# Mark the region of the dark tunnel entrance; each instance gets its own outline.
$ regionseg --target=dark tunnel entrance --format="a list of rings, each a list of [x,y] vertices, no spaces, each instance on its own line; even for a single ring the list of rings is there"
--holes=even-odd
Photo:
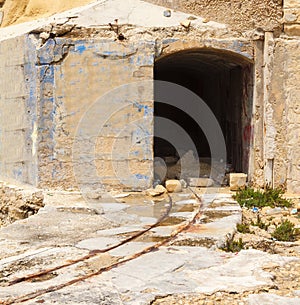
[[[226,145],[227,155],[227,160],[217,160],[224,164],[228,172],[241,172],[248,173],[249,157],[252,135],[251,119],[252,113],[252,96],[253,86],[252,63],[240,55],[229,52],[206,48],[183,51],[162,57],[156,61],[154,69],[154,79],[175,83],[192,91],[206,103],[216,118],[221,128]],[[204,177],[211,176],[211,151],[206,137],[199,125],[187,114],[173,106],[157,101],[157,89],[155,88],[154,119],[154,176],[156,180],[187,178],[182,176],[180,166],[182,157],[190,161],[193,168],[198,160],[199,176]],[[166,118],[179,125],[189,136],[194,143],[194,147],[185,147],[178,144],[176,148],[168,140],[168,136],[163,139],[158,136],[162,126],[160,118]]]

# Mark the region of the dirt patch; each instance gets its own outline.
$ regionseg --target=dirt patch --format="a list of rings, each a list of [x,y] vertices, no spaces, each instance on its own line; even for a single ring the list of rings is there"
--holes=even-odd
[[[10,25],[29,21],[44,17],[47,17],[55,14],[61,12],[77,7],[93,2],[93,0],[54,0],[50,1],[38,0],[17,0],[19,1],[11,0],[0,0],[0,8],[2,4],[3,5],[2,9],[4,13],[4,16],[2,26],[3,27]]]

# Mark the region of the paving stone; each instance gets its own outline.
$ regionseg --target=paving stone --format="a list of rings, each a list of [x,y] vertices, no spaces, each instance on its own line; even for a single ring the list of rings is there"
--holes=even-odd
[[[32,305],[38,302],[45,304],[100,304],[147,305],[159,296],[178,294],[211,294],[218,291],[241,292],[273,285],[273,275],[263,268],[272,264],[280,267],[288,263],[292,264],[297,258],[274,255],[255,250],[244,250],[236,254],[214,250],[216,245],[221,246],[236,229],[236,223],[241,221],[241,209],[228,195],[214,193],[203,196],[208,201],[202,213],[216,213],[219,218],[212,218],[210,223],[195,223],[173,240],[174,245],[161,247],[154,252],[150,252],[100,275],[51,293],[46,294],[31,301],[24,302],[25,305]],[[154,217],[140,217],[128,214],[125,209],[133,205],[111,203],[112,209],[107,209],[105,215],[95,215],[80,213],[69,204],[69,209],[58,213],[57,207],[47,206],[41,212],[29,219],[18,222],[0,230],[0,247],[6,251],[0,255],[0,274],[8,265],[11,272],[8,278],[12,279],[19,275],[24,275],[86,255],[90,250],[103,249],[117,244],[134,232],[142,229],[148,225],[156,223],[158,219]],[[61,270],[47,280],[36,282],[24,282],[8,287],[0,287],[0,300],[60,284],[91,272],[95,272],[112,261],[116,262],[119,258],[133,255],[153,245],[159,240],[169,236],[177,226],[171,225],[154,227],[145,236],[110,251],[105,260],[99,256]],[[194,205],[197,211],[197,200],[175,195],[174,204],[168,218],[176,217],[191,218],[195,212],[176,212],[176,207],[184,208],[185,205]],[[35,264],[14,272],[13,265],[17,268],[26,260]],[[71,247],[54,247],[53,242],[62,245],[64,241],[73,242]],[[37,240],[28,238],[38,232],[43,238]],[[46,238],[45,231],[52,234],[50,240]],[[198,242],[197,246],[185,246],[188,244],[192,245],[193,241]],[[28,245],[21,243],[25,235]],[[264,304],[264,299],[258,299],[259,304]],[[63,234],[64,230],[68,233],[67,239]],[[219,206],[215,204],[222,204],[225,198],[226,204]],[[65,226],[59,227],[62,220]],[[255,302],[257,296],[251,296]],[[48,225],[54,226],[49,230]],[[110,204],[105,202],[101,206]],[[63,217],[58,219],[57,214]],[[14,250],[21,249],[20,253]],[[297,298],[288,298],[293,301]],[[275,304],[281,304],[280,300]],[[147,213],[152,213],[147,209]]]
[[[176,205],[180,205],[195,204],[199,204],[199,201],[195,199],[188,199],[186,200],[176,201],[175,203]]]
[[[280,305],[299,305],[300,303],[300,298],[296,298],[284,297],[273,294],[261,293],[263,294],[257,294],[249,295],[249,299],[248,304],[251,305],[263,304],[264,305],[275,305],[273,304]]]
[[[100,203],[102,204],[98,204],[103,208],[104,212],[104,213],[111,212],[117,212],[123,210],[124,210],[129,207],[130,207],[130,205],[119,203]]]
[[[107,248],[118,244],[121,240],[121,238],[103,237],[97,237],[99,238],[94,238],[83,240],[76,244],[76,247],[79,248],[91,250],[102,250],[107,249]]]
[[[182,293],[186,294],[198,292],[210,294],[216,291],[225,291],[240,292],[250,289],[254,289],[268,285],[272,285],[271,275],[267,272],[263,271],[262,266],[268,262],[276,261],[281,265],[294,259],[275,255],[271,255],[260,251],[254,250],[242,251],[238,255],[232,254],[225,255],[221,252],[217,252],[200,247],[163,247],[158,251],[149,253],[132,261],[127,263],[116,270],[112,270],[98,278],[104,280],[111,281],[121,294],[128,297],[124,304],[147,304],[154,299],[154,295],[165,295]]]
[[[191,212],[174,212],[176,213],[172,213],[168,216],[172,217],[186,219],[192,219],[195,215],[195,213]]]
[[[119,227],[105,230],[101,230],[97,231],[97,235],[98,234],[102,236],[110,236],[124,234],[139,231],[143,230],[145,228],[142,226],[121,226]]]
[[[49,305],[59,304],[76,305],[83,305],[81,304],[90,305],[123,305],[121,297],[117,289],[108,282],[103,282],[99,286],[99,282],[95,282],[91,280],[89,280],[84,283],[79,283],[56,292],[51,292],[34,300],[28,301],[21,304],[30,305],[42,304]]]
[[[156,227],[152,229],[151,230],[152,234],[153,232],[153,236],[157,236],[166,237],[170,236],[171,233],[175,230],[174,226],[158,226],[160,227]]]
[[[115,256],[129,256],[139,252],[145,249],[154,245],[156,243],[154,242],[132,242],[131,243],[123,245],[123,246],[117,248],[110,251],[109,250],[110,255]]]

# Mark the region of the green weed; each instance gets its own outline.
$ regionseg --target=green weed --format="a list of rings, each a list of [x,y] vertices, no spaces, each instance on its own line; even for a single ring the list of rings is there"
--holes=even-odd
[[[241,223],[242,224],[237,224],[237,231],[244,234],[247,233],[251,233],[250,229],[249,224]]]
[[[284,220],[280,225],[276,227],[275,231],[271,234],[271,236],[279,241],[283,241],[290,242],[295,241],[298,234],[299,234],[299,230],[295,229],[295,225],[288,220]]]
[[[240,205],[240,206],[250,208],[254,207],[261,208],[266,206],[275,207],[291,207],[292,205],[291,201],[283,198],[284,191],[280,188],[272,189],[267,189],[264,191],[259,190],[255,190],[252,188],[245,188],[247,189],[237,191],[236,195],[232,197],[234,197]]]
[[[225,246],[221,249],[227,252],[238,252],[244,249],[244,244],[241,237],[238,241],[235,241],[231,239],[229,241],[229,239],[227,240]]]

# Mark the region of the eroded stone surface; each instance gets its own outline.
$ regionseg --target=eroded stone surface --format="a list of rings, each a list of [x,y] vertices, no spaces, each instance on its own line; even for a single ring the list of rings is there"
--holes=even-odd
[[[43,295],[25,302],[24,304],[35,304],[41,302],[48,304],[62,303],[71,304],[99,304],[99,300],[113,304],[147,304],[164,300],[166,295],[182,295],[179,299],[191,294],[198,296],[199,301],[203,295],[214,295],[220,292],[244,294],[261,289],[272,289],[274,282],[273,269],[289,267],[293,271],[293,265],[298,266],[299,258],[271,254],[256,250],[244,250],[238,253],[227,253],[216,249],[219,243],[233,233],[236,223],[241,220],[241,210],[228,194],[197,194],[205,197],[206,202],[202,206],[202,216],[207,218],[205,222],[201,218],[179,234],[178,238],[168,241],[169,236],[175,232],[182,224],[192,219],[192,212],[177,212],[178,208],[188,207],[193,209],[195,214],[199,209],[201,204],[196,205],[193,192],[184,194],[173,194],[172,216],[166,220],[168,225],[156,227],[138,238],[118,247],[118,243],[123,241],[147,227],[141,217],[132,218],[132,214],[127,214],[128,205],[139,206],[141,197],[134,203],[134,195],[119,196],[119,201],[126,201],[124,209],[108,210],[103,214],[87,213],[81,201],[74,194],[70,194],[70,201],[65,203],[63,209],[57,206],[55,193],[47,199],[48,204],[36,215],[13,224],[0,230],[1,248],[6,249],[5,253],[1,252],[0,271],[2,278],[0,284],[0,301],[49,287],[54,287],[77,279],[88,274],[95,274],[90,278]],[[8,288],[5,284],[21,276],[25,276],[46,268],[56,267],[74,260],[79,261],[67,267],[55,270],[32,281],[16,283]],[[90,250],[102,250],[113,245],[117,245],[107,253],[96,253],[87,259],[81,259],[88,255]],[[56,231],[61,221],[59,213],[69,226],[61,226],[62,231]],[[38,230],[40,239],[29,239],[34,230]],[[152,247],[161,242],[165,243],[153,251]],[[129,259],[126,263],[118,264],[124,259]],[[297,294],[289,298],[294,302]],[[111,265],[115,265],[113,269],[105,269]],[[103,270],[101,274],[97,275],[98,270]],[[123,217],[118,217],[121,211]],[[106,222],[109,217],[112,222]],[[85,223],[85,229],[81,226]]]

